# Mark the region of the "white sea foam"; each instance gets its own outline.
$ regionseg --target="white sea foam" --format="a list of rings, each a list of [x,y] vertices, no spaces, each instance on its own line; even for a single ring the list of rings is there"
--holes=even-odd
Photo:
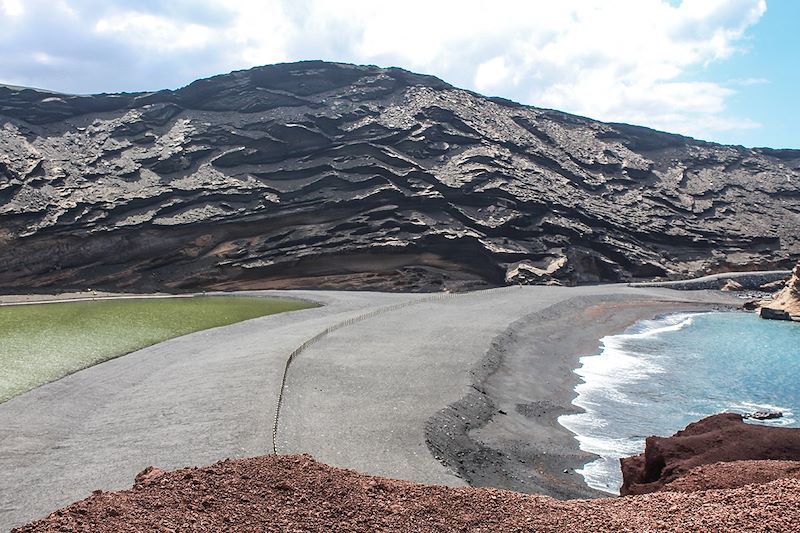
[[[631,339],[652,337],[663,333],[677,331],[681,330],[694,324],[694,317],[702,313],[676,313],[662,318],[650,320],[642,320],[635,326],[633,331],[607,337],[604,339]]]
[[[581,469],[576,469],[576,472],[582,476],[589,487],[609,494],[618,495],[621,484],[618,482],[616,472],[620,467],[619,461],[609,457],[602,457],[587,464]]]
[[[678,331],[692,325],[695,313],[680,313],[666,316],[660,319],[641,321],[623,334],[602,337],[600,355],[580,357],[580,367],[574,371],[582,378],[582,382],[576,386],[577,398],[571,403],[583,409],[583,413],[559,416],[559,423],[575,434],[581,450],[596,454],[599,458],[578,470],[590,487],[617,495],[619,486],[619,458],[640,453],[643,446],[644,438],[614,438],[603,435],[603,429],[610,424],[595,410],[599,405],[615,404],[623,406],[636,406],[642,404],[621,391],[622,386],[633,382],[646,380],[664,372],[664,368],[651,355],[634,350],[636,341],[655,338],[664,333]]]
[[[565,427],[576,434],[580,449],[598,455],[598,459],[587,464],[581,469],[575,471],[583,476],[588,486],[598,490],[618,494],[620,482],[620,473],[619,458],[634,455],[641,453],[643,439],[606,438],[596,435],[591,435],[593,428],[586,425],[586,418],[581,415],[565,415],[559,418],[559,422]]]
[[[656,359],[632,349],[633,340],[654,337],[662,333],[680,330],[692,324],[692,314],[669,315],[661,320],[642,321],[637,327],[636,332],[602,337],[600,355],[587,356],[580,358],[580,367],[574,371],[583,379],[576,387],[578,397],[572,402],[587,411],[591,411],[591,407],[599,402],[610,401],[630,405],[640,404],[621,391],[620,386],[631,382],[644,380],[665,372]]]
[[[627,351],[620,345],[615,347],[613,341],[608,341],[598,356],[584,357],[580,359],[581,366],[574,371],[581,377],[583,382],[575,388],[579,396],[576,405],[586,408],[579,403],[592,403],[598,401],[612,401],[632,405],[637,403],[620,390],[621,385],[628,382],[643,380],[664,371],[657,363],[637,353]]]

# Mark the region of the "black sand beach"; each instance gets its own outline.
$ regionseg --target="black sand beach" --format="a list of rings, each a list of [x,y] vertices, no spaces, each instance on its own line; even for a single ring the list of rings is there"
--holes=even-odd
[[[494,340],[488,354],[473,370],[473,391],[433,416],[425,427],[428,443],[434,455],[474,486],[500,487],[521,492],[544,494],[562,499],[600,497],[608,494],[589,488],[576,470],[597,456],[580,450],[575,435],[558,423],[558,417],[579,411],[572,403],[579,378],[574,372],[580,357],[597,353],[601,337],[619,333],[640,320],[676,312],[730,309],[732,305],[664,301],[605,295],[577,297],[519,319]]]

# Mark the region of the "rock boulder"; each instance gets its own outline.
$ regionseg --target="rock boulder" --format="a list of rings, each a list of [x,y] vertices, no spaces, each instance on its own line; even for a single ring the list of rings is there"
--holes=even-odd
[[[719,290],[724,291],[743,291],[744,289],[742,285],[738,282],[732,279],[727,279]]]

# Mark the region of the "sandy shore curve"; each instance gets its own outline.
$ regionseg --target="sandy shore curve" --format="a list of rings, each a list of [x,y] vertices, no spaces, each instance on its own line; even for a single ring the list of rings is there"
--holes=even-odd
[[[406,307],[337,330],[299,357],[288,376],[279,443],[279,453],[310,453],[323,462],[368,473],[427,483],[491,485],[567,497],[592,495],[575,473],[566,485],[551,473],[585,463],[574,438],[550,416],[560,412],[541,401],[564,407],[574,396],[576,358],[597,349],[599,337],[622,330],[638,319],[667,311],[737,305],[736,297],[715,292],[691,292],[610,285],[590,287],[520,287],[480,291]],[[152,464],[164,469],[206,464],[228,457],[246,457],[270,452],[271,419],[285,358],[296,346],[325,327],[368,310],[417,298],[420,294],[320,291],[249,291],[242,294],[305,298],[326,305],[286,315],[274,315],[177,338],[90,368],[0,404],[0,468],[5,473],[0,490],[0,528],[9,529],[87,495],[94,489],[112,490],[128,487],[135,474]],[[435,435],[436,420],[473,391],[484,394],[495,411],[438,442]],[[502,461],[481,461],[481,455],[463,456],[472,441],[502,453]],[[488,372],[480,373],[499,348],[504,356]],[[519,468],[540,473],[519,485]],[[548,453],[548,447],[565,450],[561,455]]]

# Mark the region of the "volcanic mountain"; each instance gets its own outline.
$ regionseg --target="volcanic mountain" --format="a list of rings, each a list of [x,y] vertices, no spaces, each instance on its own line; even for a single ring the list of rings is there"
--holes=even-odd
[[[726,271],[790,267],[800,252],[800,150],[751,149],[714,144],[634,126],[604,123],[552,110],[539,109],[458,89],[440,80],[398,69],[310,61],[261,67],[196,81],[179,90],[80,96],[0,85],[0,290],[62,290],[91,287],[136,290],[184,290],[282,287],[317,287],[431,290],[517,283],[580,283],[685,276]]]

